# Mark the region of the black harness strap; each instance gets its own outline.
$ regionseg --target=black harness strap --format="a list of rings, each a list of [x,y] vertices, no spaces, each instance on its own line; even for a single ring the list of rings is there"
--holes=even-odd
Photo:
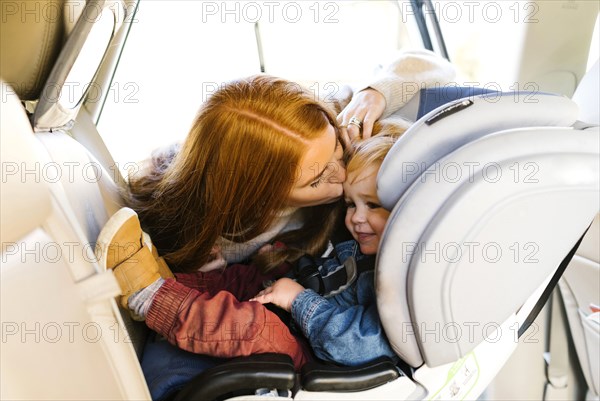
[[[294,274],[297,282],[306,288],[309,288],[321,295],[326,295],[336,291],[342,287],[349,284],[350,277],[348,275],[345,265],[341,265],[338,269],[323,277],[314,260],[310,256],[306,255],[300,258],[294,270]],[[361,273],[375,269],[375,258],[372,256],[367,256],[356,262],[356,279]]]

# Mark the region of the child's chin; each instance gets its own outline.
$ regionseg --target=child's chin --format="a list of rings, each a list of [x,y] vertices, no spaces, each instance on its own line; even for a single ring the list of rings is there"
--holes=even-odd
[[[361,244],[359,243],[360,250],[362,254],[367,255],[372,255],[376,253],[377,251],[377,246],[372,244]]]

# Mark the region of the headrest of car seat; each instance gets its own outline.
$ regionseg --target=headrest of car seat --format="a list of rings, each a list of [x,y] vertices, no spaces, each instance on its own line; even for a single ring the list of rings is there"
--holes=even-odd
[[[50,71],[56,60],[64,39],[63,8],[64,0],[40,0],[33,2],[0,0],[0,5],[2,13],[2,22],[0,26],[0,73],[3,80],[10,84],[21,100],[34,100],[39,98],[43,86]]]
[[[378,196],[384,208],[391,210],[403,194],[422,173],[442,157],[466,143],[491,133],[506,129],[541,126],[570,126],[577,120],[578,110],[577,105],[566,97],[537,93],[514,92],[516,93],[490,93],[462,99],[444,105],[428,113],[407,130],[397,141],[384,161],[378,174]],[[468,109],[469,113],[460,112]]]
[[[32,131],[31,126],[24,110],[15,92],[4,82],[0,81],[2,100],[0,104],[2,118],[0,118],[1,133],[0,138],[1,144],[0,148],[2,172],[2,177],[0,195],[1,203],[1,227],[0,236],[3,246],[7,243],[16,241],[42,223],[50,213],[51,207],[49,189],[45,183],[48,175],[56,173],[56,169],[40,165],[36,150],[37,144]]]
[[[44,86],[35,111],[33,122],[35,131],[45,131],[67,126],[74,120],[86,96],[91,90],[98,91],[98,87],[92,88],[93,80],[98,71],[113,37],[121,26],[124,18],[123,6],[120,0],[87,0],[81,14],[60,53]]]
[[[508,130],[490,134],[465,145],[439,160],[438,166],[431,166],[404,194],[392,212],[383,235],[377,259],[376,282],[378,308],[383,326],[393,349],[411,366],[416,367],[425,362],[432,367],[455,361],[468,353],[483,341],[498,341],[499,336],[516,336],[516,332],[497,332],[498,328],[523,305],[556,269],[597,213],[600,200],[600,141],[597,127],[581,130],[571,128],[541,127]],[[448,129],[457,129],[452,120],[438,122]],[[475,118],[476,110],[460,112]],[[512,115],[501,113],[508,120]],[[420,137],[427,144],[427,137]]]
[[[600,125],[599,108],[600,110],[600,69],[599,62],[598,60],[584,76],[577,88],[573,96],[573,100],[577,103],[580,109],[579,120],[591,124]]]

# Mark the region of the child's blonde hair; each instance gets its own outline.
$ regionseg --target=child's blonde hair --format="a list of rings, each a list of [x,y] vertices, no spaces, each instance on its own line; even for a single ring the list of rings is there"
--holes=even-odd
[[[398,138],[406,129],[396,124],[383,122],[377,122],[373,131],[374,136],[370,138],[355,144],[353,148],[353,152],[349,157],[347,164],[347,176],[357,171],[364,171],[369,167],[377,165],[377,168],[382,163],[385,157]],[[359,176],[358,174],[353,181]]]

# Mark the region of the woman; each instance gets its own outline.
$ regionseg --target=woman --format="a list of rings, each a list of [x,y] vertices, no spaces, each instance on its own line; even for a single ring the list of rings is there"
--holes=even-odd
[[[335,117],[326,106],[313,97],[311,93],[288,81],[266,76],[258,76],[225,85],[203,105],[181,150],[172,149],[171,153],[155,158],[150,170],[130,181],[129,205],[138,212],[143,225],[149,231],[156,246],[174,271],[191,272],[208,263],[216,243],[228,263],[235,263],[246,259],[281,233],[287,232],[286,243],[298,243],[293,231],[302,223],[317,218],[319,224],[313,224],[308,234],[304,223],[303,238],[311,238],[302,248],[312,254],[323,248],[327,240],[327,229],[323,234],[323,222],[333,223],[333,202],[340,198],[345,174],[342,159],[343,149],[338,140],[339,132]],[[266,270],[290,256],[291,250],[279,250],[263,256],[260,262]]]
[[[263,279],[280,275],[285,267],[270,271],[285,261],[292,262],[305,253],[319,255],[324,249],[338,215],[335,201],[340,198],[345,174],[342,158],[342,136],[333,113],[308,92],[285,80],[264,76],[259,76],[226,84],[210,98],[202,108],[184,144],[164,154],[156,155],[144,174],[131,180],[128,203],[138,214],[143,226],[151,235],[155,246],[173,270],[181,272],[174,281],[159,259],[144,245],[135,214],[125,214],[108,224],[98,241],[101,254],[108,255],[111,249],[117,250],[117,257],[105,257],[106,268],[113,268],[124,293],[122,304],[146,321],[147,325],[181,348],[192,352],[225,357],[262,352],[281,352],[289,354],[298,368],[306,361],[306,354],[275,315],[256,302],[238,302],[253,296]],[[413,73],[425,77],[419,68],[452,71],[443,60],[417,55],[402,55],[394,69],[408,73],[397,75],[401,86]],[[226,264],[241,262],[250,257],[267,274],[245,278],[239,269],[207,272],[221,256]],[[352,102],[343,117],[356,110],[352,124],[360,129],[363,109]],[[384,100],[382,112],[391,103]],[[276,240],[287,246],[272,246]],[[368,114],[364,114],[365,129],[368,122]],[[372,93],[372,89],[358,93]]]
[[[111,258],[106,258],[106,266],[113,269],[125,293],[122,302],[151,328],[179,347],[192,352],[227,357],[266,352],[289,353],[298,369],[307,359],[305,351],[275,315],[258,303],[239,303],[255,294],[263,280],[281,272],[281,268],[268,275],[245,277],[232,269],[205,273],[197,271],[216,257],[216,248],[228,263],[236,263],[247,259],[266,244],[278,240],[289,246],[263,250],[253,261],[266,272],[305,253],[317,254],[323,251],[337,216],[335,201],[341,197],[345,171],[342,160],[343,150],[335,117],[331,110],[313,97],[311,93],[288,81],[267,76],[256,76],[226,84],[203,105],[184,144],[178,151],[158,156],[145,174],[130,181],[129,205],[136,210],[143,226],[150,233],[154,245],[173,271],[182,273],[174,281],[164,272],[166,280],[158,276],[158,264],[142,242],[142,234],[135,215],[125,210],[113,217],[98,239],[99,247]],[[228,327],[226,336],[219,327]]]

